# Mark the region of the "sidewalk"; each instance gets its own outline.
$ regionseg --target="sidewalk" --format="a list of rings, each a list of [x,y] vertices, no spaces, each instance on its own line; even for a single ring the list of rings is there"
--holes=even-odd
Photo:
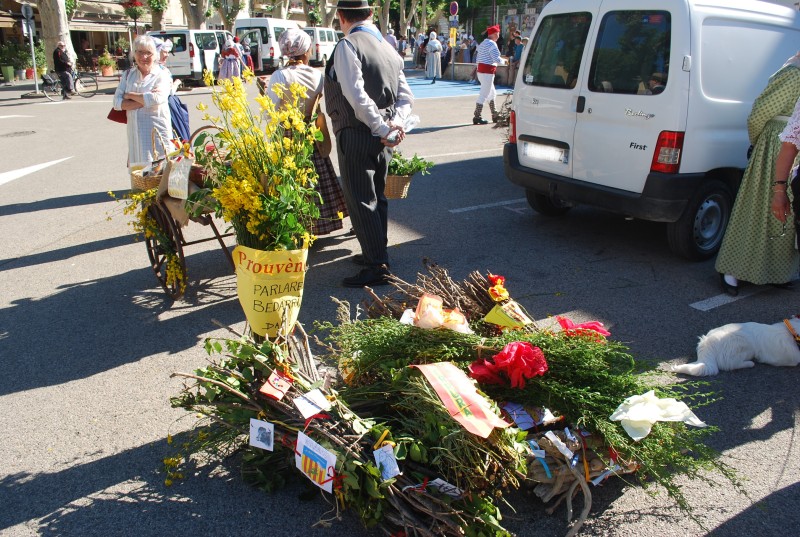
[[[43,82],[40,77],[38,82],[40,94],[35,95],[35,85],[34,80],[24,80],[7,83],[0,83],[0,103],[22,99],[38,99],[45,98],[41,91]],[[119,84],[120,76],[116,75],[107,77],[101,76],[96,76],[98,83],[98,94],[113,94]]]

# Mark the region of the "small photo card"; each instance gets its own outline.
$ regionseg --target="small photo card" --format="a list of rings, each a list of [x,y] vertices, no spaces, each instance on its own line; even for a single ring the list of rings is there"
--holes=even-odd
[[[249,445],[269,451],[273,451],[274,447],[274,424],[269,422],[251,418],[250,421],[250,434]]]
[[[281,400],[292,385],[292,380],[277,371],[273,370],[264,385],[259,389],[260,393],[276,400]]]
[[[395,457],[393,446],[388,444],[373,452],[376,464],[381,473],[383,481],[393,478],[401,473]]]
[[[331,493],[333,489],[333,477],[336,465],[336,456],[313,440],[302,432],[298,432],[297,446],[295,453],[296,466],[301,472],[320,488],[327,492]]]
[[[305,419],[307,419],[314,415],[330,409],[331,405],[322,392],[318,389],[314,389],[292,400]]]

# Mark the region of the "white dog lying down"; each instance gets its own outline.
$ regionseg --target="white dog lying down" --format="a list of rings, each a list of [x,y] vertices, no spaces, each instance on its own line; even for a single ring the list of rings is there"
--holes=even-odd
[[[728,324],[711,330],[700,338],[697,347],[697,362],[674,366],[671,371],[697,376],[715,375],[721,370],[725,371],[753,367],[758,362],[778,366],[796,366],[800,361],[800,349],[793,336],[783,322],[770,325],[752,322]],[[790,318],[790,322],[796,333],[800,333],[800,318]]]

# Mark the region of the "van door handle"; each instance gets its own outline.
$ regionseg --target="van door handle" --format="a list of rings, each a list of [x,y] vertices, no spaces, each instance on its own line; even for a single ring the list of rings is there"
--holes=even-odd
[[[576,111],[578,113],[583,113],[585,108],[585,102],[586,100],[584,96],[580,96],[577,98]]]

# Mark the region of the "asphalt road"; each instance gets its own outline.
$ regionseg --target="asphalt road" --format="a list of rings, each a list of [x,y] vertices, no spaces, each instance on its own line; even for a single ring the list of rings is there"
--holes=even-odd
[[[205,337],[225,335],[212,321],[244,329],[230,268],[215,242],[186,247],[189,286],[183,301],[166,299],[149,267],[144,245],[135,241],[120,207],[106,192],[127,192],[125,127],[105,120],[112,101],[108,94],[60,103],[18,98],[28,86],[0,87],[0,409],[0,535],[284,535],[370,535],[350,512],[328,527],[311,527],[330,508],[323,500],[300,501],[298,484],[270,496],[241,483],[236,458],[217,466],[200,465],[185,480],[166,488],[160,460],[173,452],[166,442],[168,432],[179,438],[191,426],[191,417],[168,405],[181,383],[168,375],[201,367],[207,359],[201,345]],[[414,178],[408,199],[390,202],[390,253],[393,271],[408,281],[422,268],[421,259],[430,258],[461,279],[474,269],[502,274],[512,295],[539,319],[560,313],[578,321],[599,320],[641,360],[664,365],[692,360],[698,336],[724,323],[746,321],[773,323],[797,312],[798,291],[748,286],[736,300],[721,295],[712,261],[691,264],[670,254],[663,227],[579,206],[558,220],[537,215],[526,205],[523,192],[503,177],[502,131],[471,124],[475,86],[415,80],[421,125],[400,147],[406,155],[416,153],[437,163],[431,176]],[[746,480],[747,498],[723,483],[715,488],[698,481],[682,481],[702,527],[677,510],[663,492],[654,495],[615,479],[594,490],[592,516],[582,535],[655,537],[791,535],[800,524],[799,447],[794,435],[798,419],[797,370],[760,366],[713,377],[711,388],[724,399],[696,411],[701,419],[722,429],[709,441]],[[319,239],[312,249],[300,321],[334,320],[333,296],[357,304],[366,295],[338,283],[358,269],[348,259],[360,249],[345,231]],[[549,517],[537,500],[521,492],[512,499],[517,512],[506,509],[508,526],[523,536],[557,536],[567,533],[564,507]],[[182,94],[191,111],[193,128],[201,124],[195,104],[211,102],[206,88]],[[204,226],[189,224],[188,239],[209,236]]]

